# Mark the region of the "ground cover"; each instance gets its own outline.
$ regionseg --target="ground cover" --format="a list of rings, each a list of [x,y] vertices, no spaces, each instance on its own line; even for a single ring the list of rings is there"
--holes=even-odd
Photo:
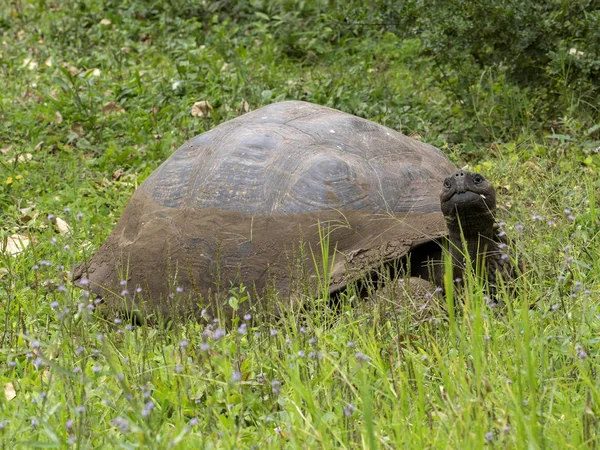
[[[557,124],[538,124],[499,139],[491,132],[471,141],[465,130],[488,129],[497,117],[484,79],[479,87],[482,101],[475,116],[467,116],[454,97],[436,83],[436,65],[420,53],[421,41],[399,36],[366,16],[349,20],[342,5],[328,8],[315,2],[298,2],[279,8],[261,4],[250,10],[233,1],[191,5],[187,2],[18,1],[0,6],[0,244],[0,415],[0,441],[4,448],[29,447],[272,448],[410,448],[439,447],[574,448],[598,446],[599,387],[597,377],[600,321],[599,300],[600,269],[598,200],[600,193],[596,129],[572,112],[556,117]],[[243,316],[232,330],[202,321],[157,328],[133,327],[117,318],[97,319],[86,292],[69,284],[69,270],[96,249],[109,233],[134,189],[186,139],[259,106],[284,99],[304,99],[365,117],[440,147],[459,165],[482,171],[498,185],[502,220],[526,266],[525,274],[517,283],[517,296],[501,295],[500,305],[486,302],[473,279],[461,300],[465,305],[454,319],[418,326],[401,315],[390,318],[384,311],[344,309],[333,325],[325,326],[319,318],[300,324],[295,316],[278,323],[253,323]],[[245,293],[236,286],[231,304],[244,300]],[[490,93],[512,88],[496,79]]]

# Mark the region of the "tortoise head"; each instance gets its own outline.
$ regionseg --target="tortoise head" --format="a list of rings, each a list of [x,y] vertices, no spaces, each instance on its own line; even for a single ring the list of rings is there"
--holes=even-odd
[[[464,170],[460,170],[445,178],[440,199],[442,212],[447,221],[455,221],[457,215],[465,224],[472,220],[479,221],[486,219],[493,219],[493,213],[496,207],[496,195],[493,185],[480,174]]]

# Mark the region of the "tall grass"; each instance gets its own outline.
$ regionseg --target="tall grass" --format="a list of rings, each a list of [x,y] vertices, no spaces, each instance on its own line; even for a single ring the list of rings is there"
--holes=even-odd
[[[451,112],[446,95],[428,84],[428,61],[415,61],[414,42],[401,42],[391,35],[330,31],[324,18],[301,36],[284,37],[272,21],[258,15],[238,21],[221,14],[194,21],[193,11],[172,9],[166,2],[90,2],[70,0],[56,3],[23,1],[0,5],[0,115],[0,202],[2,209],[0,240],[4,249],[15,236],[30,243],[20,254],[0,253],[0,442],[3,448],[67,447],[86,448],[483,448],[593,448],[598,446],[599,420],[598,350],[600,269],[597,167],[571,156],[577,143],[586,142],[586,131],[573,127],[573,140],[540,142],[532,136],[480,150],[474,167],[496,181],[505,228],[526,266],[513,291],[500,290],[498,306],[485,302],[478,277],[466,276],[463,290],[452,290],[452,271],[446,272],[447,319],[416,324],[386,304],[352,301],[356,308],[341,307],[334,322],[292,311],[277,321],[243,316],[231,328],[207,318],[157,327],[136,327],[115,317],[97,315],[95,296],[70,284],[70,268],[93,253],[111,230],[133,190],[184,140],[240,113],[243,99],[253,108],[287,97],[330,105],[420,135],[431,142],[444,143],[444,131],[435,127],[435,118]],[[322,227],[322,246],[305,259],[319,261],[320,305],[326,305],[334,245]],[[214,106],[210,117],[191,116],[192,103],[206,99]],[[251,293],[237,286],[224,308],[236,308]],[[482,110],[481,123],[489,124],[494,111]],[[284,18],[299,27],[304,17]]]

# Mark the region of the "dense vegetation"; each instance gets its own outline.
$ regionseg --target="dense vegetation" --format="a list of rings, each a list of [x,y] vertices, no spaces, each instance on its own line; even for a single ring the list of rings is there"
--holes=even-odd
[[[599,131],[600,10],[592,0],[533,2],[378,0],[373,2],[297,0],[269,1],[17,0],[0,4],[0,282],[0,440],[4,448],[45,446],[182,448],[437,447],[575,448],[600,446],[600,387],[597,379],[600,321]],[[460,166],[467,164],[497,181],[504,225],[527,266],[513,296],[501,295],[502,308],[485,302],[475,280],[469,280],[457,317],[418,326],[407,316],[366,308],[344,310],[329,327],[317,318],[301,326],[294,316],[275,324],[243,319],[230,331],[202,321],[155,328],[134,327],[115,318],[107,323],[93,314],[94,304],[85,291],[70,285],[70,270],[105,240],[134,189],[186,139],[253,108],[284,99],[307,100],[365,117],[442,148]],[[247,294],[233,289],[233,306]]]

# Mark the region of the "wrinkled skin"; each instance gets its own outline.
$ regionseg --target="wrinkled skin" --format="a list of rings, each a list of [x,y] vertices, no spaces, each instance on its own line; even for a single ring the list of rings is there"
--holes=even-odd
[[[484,264],[484,273],[488,280],[491,293],[494,294],[499,272],[506,281],[515,277],[515,269],[502,248],[503,244],[496,234],[494,212],[496,208],[496,195],[493,185],[480,174],[464,170],[459,170],[445,179],[440,197],[441,208],[448,228],[450,251],[453,261],[455,278],[462,278],[467,255],[475,268],[477,264]]]

